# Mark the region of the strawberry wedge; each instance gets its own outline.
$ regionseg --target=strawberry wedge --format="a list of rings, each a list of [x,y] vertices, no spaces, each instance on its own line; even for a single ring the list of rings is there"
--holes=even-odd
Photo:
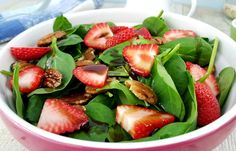
[[[18,60],[22,60],[26,61],[35,60],[39,59],[50,51],[51,51],[51,48],[49,47],[12,47],[10,48],[12,56],[16,59]]]
[[[116,118],[116,122],[131,135],[133,139],[137,139],[146,137],[150,135],[151,133],[157,129],[159,129],[166,125],[175,121],[175,117],[173,115],[165,113],[158,112],[158,111],[146,108],[133,105],[119,105],[121,106],[117,106]]]
[[[150,75],[150,73],[152,66],[154,62],[154,56],[158,54],[159,50],[159,48],[157,45],[153,44],[143,44],[139,45],[134,45],[128,46],[123,49],[123,55],[126,60],[130,66],[133,71],[138,75],[146,77]]]
[[[147,39],[151,39],[152,37],[150,33],[147,28],[143,27],[139,29],[134,32],[139,36],[143,36],[143,38]]]
[[[105,85],[108,73],[108,67],[106,65],[102,65],[102,64],[100,65],[90,65],[78,67],[73,70],[73,72],[74,76],[78,79],[83,83],[86,85],[96,88],[100,88],[104,86]]]
[[[72,106],[65,102],[59,99],[47,99],[44,104],[39,121],[37,127],[56,134],[62,134],[66,132],[72,132],[76,130],[79,130],[81,126],[85,125],[88,121],[88,116],[85,114],[83,110],[74,106]]]
[[[91,47],[95,49],[101,50],[105,50],[107,48],[106,46],[106,42],[108,38],[113,36],[113,34],[108,24],[106,23],[98,23],[94,25],[88,32],[85,36],[84,38],[84,42],[86,46]]]
[[[115,34],[116,34],[122,31],[123,30],[130,28],[126,26],[113,26],[111,27],[110,27],[114,35]]]
[[[191,30],[186,30],[175,29],[168,31],[163,35],[163,39],[165,39],[165,42],[173,41],[173,40],[186,37],[196,37],[197,35],[196,33]]]

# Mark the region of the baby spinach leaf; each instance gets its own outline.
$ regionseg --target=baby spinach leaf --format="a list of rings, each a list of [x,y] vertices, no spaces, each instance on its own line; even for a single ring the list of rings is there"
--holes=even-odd
[[[190,37],[186,38],[182,38],[171,41],[165,44],[160,46],[160,48],[161,52],[165,51],[170,48],[172,49],[173,48],[178,44],[180,44],[180,48],[178,52],[178,56],[179,55],[186,61],[188,61],[199,64],[199,65],[204,66],[208,65],[211,56],[212,50],[212,46],[203,39],[199,37],[194,38]]]
[[[121,127],[119,124],[117,124],[111,127],[109,127],[108,133],[108,137],[107,137],[109,142],[114,142],[127,141],[132,139],[132,137],[122,128]]]
[[[91,100],[90,102],[93,103],[100,103],[110,108],[114,108],[115,106],[115,102],[114,97],[110,97],[104,94],[100,94],[98,95]]]
[[[119,82],[118,80],[115,80],[111,82],[107,85],[99,90],[99,91],[106,90],[118,90],[118,93],[120,98],[121,104],[126,104],[141,105],[145,105],[143,101],[139,100],[127,87]]]
[[[167,61],[164,66],[171,77],[178,91],[181,96],[183,95],[187,87],[188,83],[188,78],[186,74],[187,72],[185,63],[181,57],[177,55],[175,55]]]
[[[19,66],[17,63],[13,72],[13,94],[15,97],[16,111],[17,115],[21,117],[22,118],[23,118],[24,112],[24,106],[20,91],[19,86]]]
[[[68,38],[64,39],[63,39],[58,42],[57,43],[58,47],[62,47],[74,45],[78,44],[82,42],[83,42],[83,40],[80,36],[73,34],[70,35],[66,37]]]
[[[76,32],[74,32],[80,36],[80,37],[84,38],[88,31],[91,29],[94,24],[82,24],[81,26],[80,24]]]
[[[72,24],[69,22],[67,18],[62,15],[60,16],[58,16],[55,20],[53,25],[53,29],[54,33],[56,31],[64,31],[70,28],[72,28]]]
[[[88,103],[85,107],[86,107],[86,113],[89,117],[95,121],[109,124],[109,126],[114,125],[115,123],[115,116],[110,108],[103,104],[94,102],[92,102]]]
[[[108,76],[111,77],[129,77],[129,73],[127,71],[124,66],[119,66],[121,67],[116,67],[112,70],[109,70],[108,72]]]
[[[102,53],[99,57],[100,60],[106,64],[108,64],[110,66],[121,66],[125,64],[125,62],[123,58],[122,52],[124,47],[125,47],[131,44],[129,41],[125,41],[127,42],[124,42],[108,49]]]
[[[38,95],[34,95],[30,97],[28,101],[28,105],[26,110],[25,119],[31,123],[33,124],[37,123],[41,114],[42,109],[46,98],[42,96]]]
[[[56,39],[54,39],[51,45],[53,51],[42,58],[40,60],[37,65],[38,65],[45,69],[46,68],[51,68],[56,69],[61,72],[63,76],[62,83],[59,87],[55,88],[41,88],[37,89],[29,94],[28,96],[31,96],[35,94],[46,94],[51,93],[62,90],[66,87],[72,78],[73,76],[72,72],[75,67],[75,63],[73,57],[69,54],[63,52],[59,50],[56,44]]]
[[[163,36],[164,33],[169,30],[169,28],[167,24],[164,19],[163,19],[159,17],[155,17],[153,16],[154,17],[149,17],[143,21],[143,26],[147,28],[153,36]]]
[[[220,105],[222,108],[227,98],[231,88],[235,81],[235,69],[231,67],[227,67],[225,68],[220,72],[218,78],[217,76],[217,81],[219,85],[220,91],[220,95],[218,96],[218,100],[220,104]]]
[[[157,58],[156,56],[154,63],[151,73],[152,73],[152,78],[153,78],[151,86],[157,95],[159,102],[160,105],[165,111],[174,115],[181,121],[182,121],[185,115],[185,110],[183,102],[178,92],[172,79],[162,64],[160,58]]]

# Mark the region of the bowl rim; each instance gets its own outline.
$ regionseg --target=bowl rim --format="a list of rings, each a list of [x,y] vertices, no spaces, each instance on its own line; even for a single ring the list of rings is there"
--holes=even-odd
[[[227,124],[236,119],[236,112],[234,112],[236,109],[236,104],[228,111],[215,121],[197,130],[195,130],[186,134],[160,140],[156,140],[143,142],[130,143],[124,142],[113,143],[88,141],[84,140],[80,140],[59,135],[48,132],[37,127],[20,118],[15,112],[10,109],[5,102],[4,104],[1,96],[0,107],[0,111],[9,119],[16,125],[25,131],[29,132],[31,134],[46,140],[69,145],[76,146],[93,148],[114,149],[132,149],[143,148],[160,147],[179,144],[183,144],[190,143],[197,139],[210,135],[219,129],[224,128]],[[86,15],[93,13],[117,13],[115,14],[121,13],[125,13],[134,14],[139,11],[132,11],[125,8],[110,8],[108,9],[90,10],[76,13],[64,16],[69,17],[69,20],[75,17]],[[165,13],[165,16],[170,16],[184,19],[188,19],[189,21],[204,25],[206,27],[210,28],[220,36],[226,39],[231,43],[235,42],[231,38],[224,33],[213,27],[207,24],[196,19],[181,15],[172,13]],[[52,22],[53,22],[54,18],[49,20],[41,23],[27,30],[20,34],[12,40],[0,51],[0,57],[5,52],[4,50],[8,49],[13,41],[25,34],[35,29],[40,26],[43,26]]]

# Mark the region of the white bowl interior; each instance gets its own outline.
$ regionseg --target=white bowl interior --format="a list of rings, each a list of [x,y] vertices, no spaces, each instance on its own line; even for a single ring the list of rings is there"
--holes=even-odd
[[[161,140],[159,140],[154,143],[144,142],[146,143],[117,143],[110,145],[106,143],[102,143],[85,141],[78,140],[52,134],[37,128],[18,117],[14,112],[14,109],[11,92],[7,87],[6,82],[6,78],[0,74],[0,109],[4,112],[13,120],[21,124],[22,126],[30,131],[40,134],[45,137],[62,142],[70,144],[76,144],[84,146],[104,147],[109,148],[133,148],[155,146],[159,146],[167,144],[180,142],[186,140],[203,135],[212,131],[223,125],[225,123],[236,116],[236,87],[235,82],[228,99],[228,100],[224,107],[223,111],[224,115],[219,119],[212,123],[204,127],[190,133],[172,138]],[[216,63],[217,71],[219,71],[223,68],[227,66],[231,66],[236,68],[236,63],[235,59],[236,53],[236,43],[230,38],[226,35],[215,28],[211,26],[191,18],[175,14],[164,13],[164,17],[169,25],[173,28],[180,29],[190,29],[194,31],[199,35],[203,37],[208,37],[211,39],[218,37],[220,41],[220,45]],[[78,13],[73,15],[67,16],[74,25],[86,23],[93,23],[98,22],[111,21],[119,25],[129,25],[129,26],[141,23],[146,17],[158,15],[152,11],[149,12],[133,11],[122,9],[103,9],[105,10],[91,11]],[[41,37],[51,32],[52,32],[52,26],[53,20],[51,20],[40,24],[22,33],[6,45],[0,52],[0,58],[1,62],[0,69],[9,70],[10,64],[15,61],[11,56],[8,49],[12,46],[34,46],[37,40]]]

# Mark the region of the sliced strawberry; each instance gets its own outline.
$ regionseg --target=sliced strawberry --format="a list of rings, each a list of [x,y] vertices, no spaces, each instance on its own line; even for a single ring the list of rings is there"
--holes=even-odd
[[[90,65],[78,67],[73,70],[73,73],[77,79],[78,79],[83,83],[89,86],[97,88],[100,88],[104,86],[107,78],[108,71],[108,67],[105,65],[99,64],[101,65]]]
[[[135,30],[133,28],[129,28],[124,30],[123,30],[119,32],[113,36],[108,39],[107,40],[106,44],[107,48],[112,47],[116,45],[125,41],[129,40],[135,36]]]
[[[47,131],[58,134],[62,134],[66,132],[72,132],[76,130],[79,130],[81,126],[85,125],[88,121],[88,116],[84,113],[83,109],[82,109],[72,106],[65,102],[59,99],[47,99],[45,103],[44,104],[41,114],[37,127],[38,127]]]
[[[206,70],[197,64],[194,64],[190,62],[186,62],[186,65],[187,69],[193,77],[195,81],[199,80],[206,72]],[[205,83],[209,86],[214,95],[216,96],[218,95],[220,91],[219,92],[219,87],[216,80],[215,76],[213,74],[209,74],[211,75],[203,82]]]
[[[210,123],[219,118],[221,114],[220,107],[220,106],[217,99],[213,93],[212,92],[210,88],[204,83],[196,82],[195,85],[195,90],[197,99],[198,113],[198,119],[197,119],[199,127],[200,126],[204,126]]]
[[[179,38],[190,37],[196,37],[197,35],[196,33],[190,30],[182,30],[178,29],[174,29],[169,31],[168,31],[163,35],[163,39],[164,38],[166,42],[172,41]]]
[[[116,34],[121,31],[129,28],[130,27],[124,26],[113,26],[111,27],[110,27],[114,35],[115,34]]]
[[[44,71],[41,67],[35,66],[30,66],[21,70],[19,74],[19,88],[21,93],[29,93],[33,91],[38,88],[41,84],[42,80],[44,76]],[[10,84],[11,89],[12,87],[13,79],[11,78],[9,82]]]
[[[123,55],[124,57],[127,61],[133,71],[139,75],[143,76],[145,77],[150,75],[150,73],[154,60],[154,56],[158,54],[159,50],[159,48],[157,45],[153,44],[144,44],[140,45],[134,45],[126,46],[123,50]]]
[[[150,109],[133,105],[119,105],[121,106],[117,106],[116,118],[116,122],[121,125],[121,127],[125,129],[132,137],[133,139],[137,139],[149,136],[154,130],[161,128],[166,125],[175,121],[175,117],[173,115],[166,113],[162,113],[155,110]]]
[[[16,59],[19,60],[29,61],[30,60],[36,60],[40,58],[46,54],[50,51],[51,51],[51,48],[49,47],[12,47],[10,48],[12,56]]]
[[[86,44],[89,48],[90,47],[101,50],[105,50],[107,48],[106,46],[106,42],[108,38],[113,36],[113,34],[108,24],[106,23],[98,23],[96,24],[90,29],[86,35],[85,34],[84,40],[85,46]]]
[[[143,36],[143,38],[147,39],[151,39],[152,37],[150,33],[147,28],[143,27],[135,31],[135,32],[138,36],[140,36],[138,35]]]

